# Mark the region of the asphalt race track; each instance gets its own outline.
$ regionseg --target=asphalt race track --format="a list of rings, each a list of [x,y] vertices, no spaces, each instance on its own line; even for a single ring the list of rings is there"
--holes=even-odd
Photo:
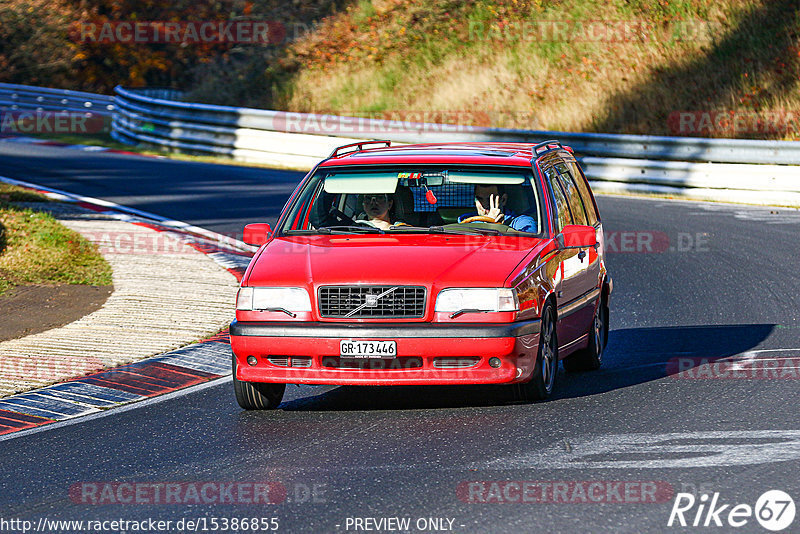
[[[574,375],[558,373],[555,398],[542,404],[514,404],[502,387],[399,388],[289,387],[279,411],[248,414],[237,407],[229,380],[117,413],[0,441],[0,519],[144,520],[207,519],[217,519],[276,517],[283,532],[349,532],[403,524],[359,522],[355,518],[409,518],[411,532],[449,529],[455,532],[657,532],[710,531],[765,532],[753,516],[738,530],[727,524],[729,510],[739,503],[754,506],[764,491],[776,489],[800,497],[800,381],[800,275],[797,240],[800,218],[798,210],[599,196],[615,287],[612,297],[610,340],[601,371]],[[246,222],[273,221],[302,173],[73,151],[61,148],[0,143],[0,175],[108,200],[228,234],[238,233]],[[196,482],[270,482],[279,488],[275,504],[146,504],[86,504],[76,484],[106,482],[155,483]],[[684,516],[691,525],[698,510],[700,492],[717,493],[724,527],[667,527],[678,492],[698,494],[698,502]],[[729,365],[700,365],[725,357]],[[535,488],[523,499],[522,488]]]
[[[119,204],[183,221],[224,234],[241,236],[243,224],[255,221],[274,222],[303,173],[235,166],[205,164],[119,154],[88,153],[64,148],[0,142],[0,175],[16,179],[37,178],[39,184],[86,196],[112,201]]]

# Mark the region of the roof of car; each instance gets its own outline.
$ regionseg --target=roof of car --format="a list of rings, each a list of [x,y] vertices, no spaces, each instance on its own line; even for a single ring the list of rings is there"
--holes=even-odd
[[[322,162],[320,166],[382,164],[464,164],[505,165],[530,167],[533,156],[533,143],[449,143],[443,144],[433,143],[431,144],[419,144],[372,148],[368,148],[337,154]]]

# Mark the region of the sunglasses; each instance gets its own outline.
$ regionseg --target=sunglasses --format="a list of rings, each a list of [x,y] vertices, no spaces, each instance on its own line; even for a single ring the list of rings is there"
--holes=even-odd
[[[366,203],[376,202],[377,203],[384,203],[388,202],[388,196],[385,194],[378,195],[363,195],[363,202]]]

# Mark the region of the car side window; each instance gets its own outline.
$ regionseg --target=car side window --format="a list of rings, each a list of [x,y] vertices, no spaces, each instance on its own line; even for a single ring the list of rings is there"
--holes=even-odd
[[[590,190],[585,177],[578,166],[576,162],[572,161],[568,163],[570,172],[576,183],[586,211],[588,224],[593,226],[596,225],[599,219],[593,197]]]
[[[560,181],[564,188],[568,203],[569,203],[575,224],[582,225],[587,225],[587,219],[585,210],[578,189],[564,164],[559,164],[555,166],[559,173]]]
[[[556,216],[555,221],[556,227],[556,231],[559,232],[567,225],[572,224],[572,218],[567,201],[561,186],[558,180],[558,174],[553,167],[548,167],[543,170],[549,186],[553,192],[556,210]]]

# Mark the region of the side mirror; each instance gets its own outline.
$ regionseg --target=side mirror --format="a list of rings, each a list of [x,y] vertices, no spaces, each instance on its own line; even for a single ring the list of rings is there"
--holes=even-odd
[[[244,227],[243,236],[243,240],[247,245],[260,246],[267,242],[271,236],[271,226],[267,223],[252,223],[254,224],[249,224]]]
[[[560,248],[585,248],[597,246],[597,239],[596,230],[594,227],[582,225],[566,225],[563,229],[556,237],[558,243]]]

